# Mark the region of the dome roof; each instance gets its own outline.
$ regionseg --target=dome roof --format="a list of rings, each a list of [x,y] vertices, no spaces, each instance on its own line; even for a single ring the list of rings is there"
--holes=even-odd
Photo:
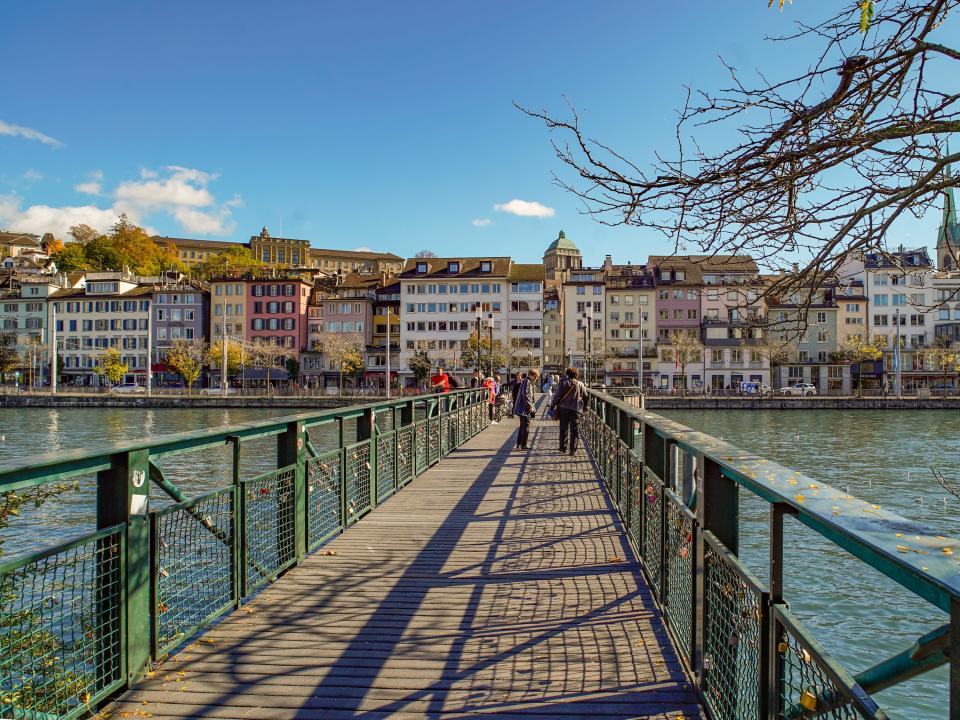
[[[558,237],[548,246],[546,253],[557,250],[565,250],[579,253],[579,250],[573,242],[566,238],[564,231],[560,230]]]

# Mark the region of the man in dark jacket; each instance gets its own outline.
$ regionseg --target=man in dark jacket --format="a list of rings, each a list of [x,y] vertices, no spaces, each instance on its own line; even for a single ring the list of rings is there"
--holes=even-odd
[[[565,378],[561,380],[554,392],[553,399],[551,407],[559,419],[560,451],[563,453],[568,451],[571,455],[576,452],[578,441],[578,417],[583,407],[585,399],[585,393],[583,387],[578,378],[578,370],[573,367],[568,367],[565,373]]]
[[[519,419],[519,426],[516,445],[517,449],[527,449],[530,421],[535,413],[534,402],[534,390],[539,374],[537,370],[531,369],[526,378],[515,385],[513,397],[513,412]]]

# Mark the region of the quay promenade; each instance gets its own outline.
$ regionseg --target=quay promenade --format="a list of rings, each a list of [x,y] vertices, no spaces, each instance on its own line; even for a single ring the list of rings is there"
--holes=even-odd
[[[538,423],[532,433],[532,450],[514,451],[516,422],[502,422],[483,431],[422,475],[410,486],[267,588],[251,602],[171,658],[112,707],[114,717],[123,712],[146,712],[156,718],[237,718],[460,717],[471,713],[504,717],[701,718],[698,699],[666,631],[610,499],[583,447],[575,456],[558,456],[556,424]]]

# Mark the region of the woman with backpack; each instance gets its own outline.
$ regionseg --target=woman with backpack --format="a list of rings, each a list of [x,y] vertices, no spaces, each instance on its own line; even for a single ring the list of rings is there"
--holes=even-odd
[[[513,397],[513,412],[519,419],[519,425],[516,448],[526,450],[529,436],[529,427],[531,420],[535,414],[535,402],[534,389],[539,374],[537,370],[531,369],[526,377],[516,384]]]
[[[577,369],[573,367],[568,367],[565,372],[565,376],[555,389],[551,407],[555,418],[559,419],[559,448],[561,453],[569,452],[572,456],[576,451],[578,442],[578,418],[584,404],[586,395],[582,384],[578,378],[579,374]]]

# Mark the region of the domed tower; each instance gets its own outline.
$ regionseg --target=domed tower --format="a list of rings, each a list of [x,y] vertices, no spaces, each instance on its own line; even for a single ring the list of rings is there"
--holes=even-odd
[[[543,259],[546,279],[564,279],[568,274],[570,270],[582,268],[582,256],[575,244],[567,238],[562,229],[557,238],[549,245],[544,254]]]

